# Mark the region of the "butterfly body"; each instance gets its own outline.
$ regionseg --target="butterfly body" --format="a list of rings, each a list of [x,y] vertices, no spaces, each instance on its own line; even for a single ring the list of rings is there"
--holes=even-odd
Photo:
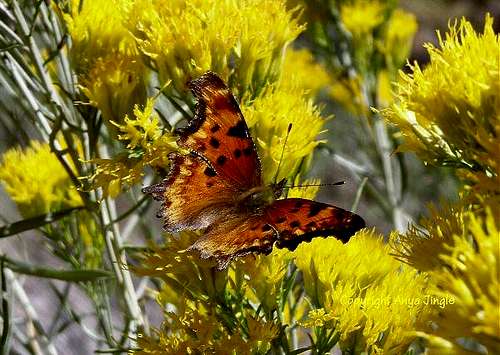
[[[217,261],[219,269],[224,269],[233,258],[254,252],[269,253],[274,245],[294,249],[301,241],[307,241],[316,236],[334,236],[346,242],[350,236],[365,225],[363,219],[357,215],[337,207],[305,199],[279,199],[286,180],[268,186],[263,183],[260,160],[248,128],[235,99],[224,83],[216,74],[209,72],[189,84],[198,102],[194,117],[188,126],[179,132],[178,147],[188,150],[189,154],[170,153],[171,168],[168,176],[160,183],[142,189],[163,203],[158,217],[163,217],[165,230],[172,232],[186,230],[205,229],[205,233],[189,248],[199,251],[202,258],[214,257]]]

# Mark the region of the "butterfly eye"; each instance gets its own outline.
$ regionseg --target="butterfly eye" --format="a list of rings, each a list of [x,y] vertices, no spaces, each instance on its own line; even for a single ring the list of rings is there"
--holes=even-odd
[[[285,187],[287,182],[286,178],[284,178],[276,184],[273,185],[272,188],[274,198],[276,199],[280,198],[283,192],[283,188]]]

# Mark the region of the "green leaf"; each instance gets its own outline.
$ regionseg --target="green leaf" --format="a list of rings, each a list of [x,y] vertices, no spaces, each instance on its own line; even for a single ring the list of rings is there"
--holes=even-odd
[[[112,273],[105,270],[94,269],[80,270],[73,270],[55,269],[40,267],[25,263],[9,259],[4,256],[0,256],[0,260],[3,260],[7,266],[13,271],[19,273],[38,277],[54,279],[71,282],[94,281],[101,278],[108,278],[113,276]]]
[[[80,207],[76,207],[49,213],[37,216],[2,226],[0,228],[0,238],[8,237],[26,231],[40,227],[58,220],[64,217],[77,210],[84,209],[81,205]]]

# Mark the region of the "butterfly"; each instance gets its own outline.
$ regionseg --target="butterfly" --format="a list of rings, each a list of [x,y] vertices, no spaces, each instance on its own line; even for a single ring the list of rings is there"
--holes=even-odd
[[[167,177],[160,183],[143,188],[143,192],[162,202],[158,217],[164,219],[164,229],[168,232],[205,229],[204,234],[187,250],[200,252],[201,258],[215,258],[218,270],[224,270],[232,259],[255,252],[269,254],[274,246],[294,250],[302,241],[308,241],[317,236],[334,236],[345,243],[357,231],[366,225],[360,216],[335,206],[301,198],[278,199],[285,185],[285,180],[267,187],[263,183],[260,159],[246,123],[236,100],[221,78],[213,72],[208,72],[187,84],[197,101],[194,117],[186,127],[176,131],[179,136],[177,144],[189,154],[174,152],[168,155],[171,165]]]

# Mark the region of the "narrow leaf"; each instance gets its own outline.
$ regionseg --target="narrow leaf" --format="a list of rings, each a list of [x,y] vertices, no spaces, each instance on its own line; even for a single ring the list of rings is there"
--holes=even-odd
[[[40,227],[58,220],[68,215],[74,211],[77,210],[83,209],[83,207],[75,207],[55,212],[51,212],[9,224],[0,227],[0,238],[8,237],[26,231]]]
[[[112,273],[105,270],[94,269],[80,270],[73,270],[55,269],[40,267],[25,263],[9,259],[4,256],[0,256],[0,260],[4,260],[6,265],[13,271],[19,273],[38,277],[54,279],[71,282],[94,281],[100,278],[107,278],[112,277]]]

